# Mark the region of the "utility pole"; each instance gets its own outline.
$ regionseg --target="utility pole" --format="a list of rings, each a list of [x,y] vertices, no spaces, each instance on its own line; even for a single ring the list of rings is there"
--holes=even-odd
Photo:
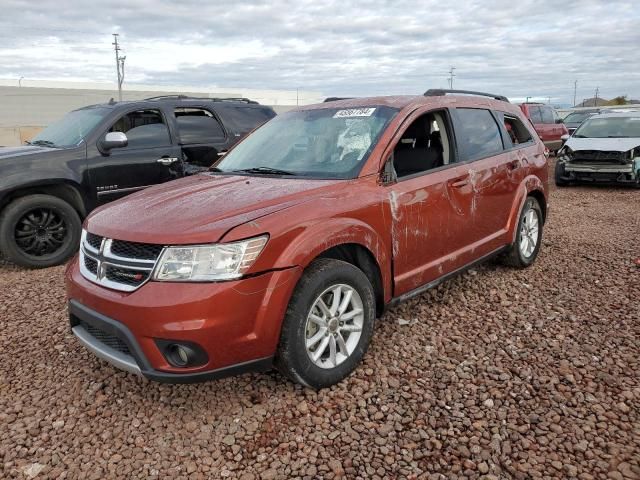
[[[573,105],[575,108],[576,104],[576,100],[577,86],[578,81],[576,79],[574,82],[574,94]]]
[[[114,42],[113,42],[115,54],[117,70],[118,87],[119,101],[122,101],[122,85],[124,81],[124,75],[125,77],[124,68],[124,63],[127,56],[120,56],[119,52],[121,50],[118,44],[118,33],[112,34],[114,38]]]
[[[596,87],[595,94],[594,103],[594,107],[597,107],[597,104],[599,92],[599,87]]]
[[[450,67],[449,76],[449,88],[452,89],[453,89],[453,79],[456,75],[455,76],[454,72],[456,68],[453,66]]]

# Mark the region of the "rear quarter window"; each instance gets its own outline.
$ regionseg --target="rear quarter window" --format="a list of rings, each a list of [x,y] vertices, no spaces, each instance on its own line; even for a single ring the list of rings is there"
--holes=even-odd
[[[272,109],[268,108],[249,106],[241,107],[225,107],[221,112],[225,121],[229,121],[233,126],[237,133],[242,134],[246,134],[275,116],[275,113]]]

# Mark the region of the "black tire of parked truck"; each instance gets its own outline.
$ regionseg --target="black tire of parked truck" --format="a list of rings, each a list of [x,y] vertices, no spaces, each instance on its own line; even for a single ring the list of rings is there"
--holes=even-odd
[[[5,207],[0,216],[0,252],[10,261],[24,267],[33,268],[42,268],[62,264],[75,253],[79,245],[81,230],[81,219],[73,207],[63,200],[54,196],[41,194],[35,194],[18,198]]]
[[[566,174],[564,164],[556,160],[554,175],[555,179],[555,184],[559,187],[563,187],[569,185],[569,182],[563,178]]]
[[[525,268],[533,264],[537,257],[542,243],[543,227],[543,217],[542,210],[538,201],[532,197],[527,197],[519,217],[516,233],[515,241],[502,256],[502,262],[506,265],[517,268]]]
[[[367,276],[358,268],[347,262],[331,259],[317,259],[308,266],[295,288],[284,318],[275,363],[280,372],[292,380],[310,388],[319,389],[338,383],[350,374],[360,363],[369,345],[373,333],[376,308],[374,290]]]

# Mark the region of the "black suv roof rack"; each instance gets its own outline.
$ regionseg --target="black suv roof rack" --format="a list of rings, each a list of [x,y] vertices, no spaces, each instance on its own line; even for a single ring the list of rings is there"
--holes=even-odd
[[[242,102],[250,104],[258,104],[258,102],[244,97],[194,97],[181,94],[174,94],[170,95],[166,95],[156,96],[143,99],[146,100],[153,100],[170,99],[172,98],[181,100],[185,99],[198,100],[205,100],[218,102],[229,101],[238,102]]]
[[[326,97],[328,98],[324,99],[323,103],[338,101],[343,100],[348,100],[353,98],[355,97]]]
[[[463,94],[470,95],[483,96],[492,98],[509,103],[509,100],[505,96],[476,91],[461,90],[449,89],[428,89],[424,94],[424,96],[444,96],[447,94]]]

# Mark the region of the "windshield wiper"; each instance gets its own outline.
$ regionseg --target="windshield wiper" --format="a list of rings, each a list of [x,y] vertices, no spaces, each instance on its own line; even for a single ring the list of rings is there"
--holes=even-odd
[[[579,135],[575,135],[574,133],[573,138],[587,138],[586,136],[578,134]]]
[[[234,170],[232,171],[235,172],[258,173],[266,174],[283,175],[297,175],[296,173],[285,170],[264,166],[254,167],[242,169]]]
[[[26,141],[27,144],[30,145],[45,146],[54,148],[58,148],[58,146],[54,143],[48,140],[37,140],[30,142],[31,141]]]

